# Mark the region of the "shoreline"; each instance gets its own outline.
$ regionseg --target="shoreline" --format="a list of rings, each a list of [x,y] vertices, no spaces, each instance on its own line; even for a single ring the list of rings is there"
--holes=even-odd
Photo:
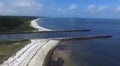
[[[52,29],[49,29],[39,26],[37,22],[39,19],[39,18],[35,19],[31,21],[31,26],[37,29],[39,30],[37,31],[50,31]]]
[[[0,66],[42,66],[47,55],[50,50],[56,46],[59,42],[58,40],[54,40],[42,39],[31,39],[31,43],[30,43],[23,48],[19,51],[13,56],[11,57],[1,65]],[[42,27],[37,24],[37,22],[39,19],[40,18],[36,19],[35,19],[31,21],[31,26],[39,30],[40,31],[48,31],[52,29],[49,29]]]

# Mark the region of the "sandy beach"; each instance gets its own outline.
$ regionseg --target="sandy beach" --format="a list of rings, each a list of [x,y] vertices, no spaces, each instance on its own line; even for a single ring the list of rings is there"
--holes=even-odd
[[[19,51],[13,56],[11,57],[1,65],[0,66],[42,66],[46,56],[50,49],[51,49],[56,46],[59,42],[60,41],[55,40],[41,39],[32,39],[30,44],[27,45]],[[48,31],[51,29],[47,29],[42,27],[37,24],[37,20],[38,20],[40,19],[36,19],[31,21],[31,26],[33,26],[33,27],[38,29],[40,31]]]

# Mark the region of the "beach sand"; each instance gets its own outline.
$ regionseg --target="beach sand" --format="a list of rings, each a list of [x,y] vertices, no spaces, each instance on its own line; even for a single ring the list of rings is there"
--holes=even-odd
[[[46,57],[47,53],[59,43],[59,41],[58,40],[54,40],[42,39],[32,39],[30,44],[27,45],[19,51],[13,56],[11,57],[1,65],[0,66],[42,66]],[[36,19],[31,21],[31,26],[33,26],[35,28],[39,29],[39,31],[48,31],[51,29],[47,29],[42,27],[37,24],[37,21],[40,19]]]

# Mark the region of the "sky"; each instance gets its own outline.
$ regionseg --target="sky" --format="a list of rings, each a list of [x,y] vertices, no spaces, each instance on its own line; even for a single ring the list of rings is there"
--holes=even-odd
[[[0,15],[12,15],[29,16],[36,16],[53,17],[69,17],[86,18],[120,18],[120,0],[0,0]]]

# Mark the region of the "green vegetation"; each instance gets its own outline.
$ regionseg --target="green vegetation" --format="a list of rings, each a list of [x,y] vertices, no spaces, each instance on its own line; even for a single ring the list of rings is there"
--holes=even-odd
[[[38,17],[34,17],[22,16],[0,16],[0,32],[16,32],[29,31],[38,30],[36,29],[29,25],[32,23],[30,21],[37,18]],[[29,43],[30,43],[30,40],[25,39],[27,40],[21,40],[7,41],[0,41],[0,65],[2,63],[6,60],[13,55],[22,48]]]
[[[26,39],[22,40],[18,40],[10,41],[0,41],[0,64],[4,62],[6,60],[11,56],[14,54],[26,45],[31,42],[30,40]]]
[[[14,32],[18,31],[17,32],[24,31],[28,31],[37,30],[31,26],[30,25],[30,21],[38,17],[34,17],[22,16],[0,16],[0,32]]]

